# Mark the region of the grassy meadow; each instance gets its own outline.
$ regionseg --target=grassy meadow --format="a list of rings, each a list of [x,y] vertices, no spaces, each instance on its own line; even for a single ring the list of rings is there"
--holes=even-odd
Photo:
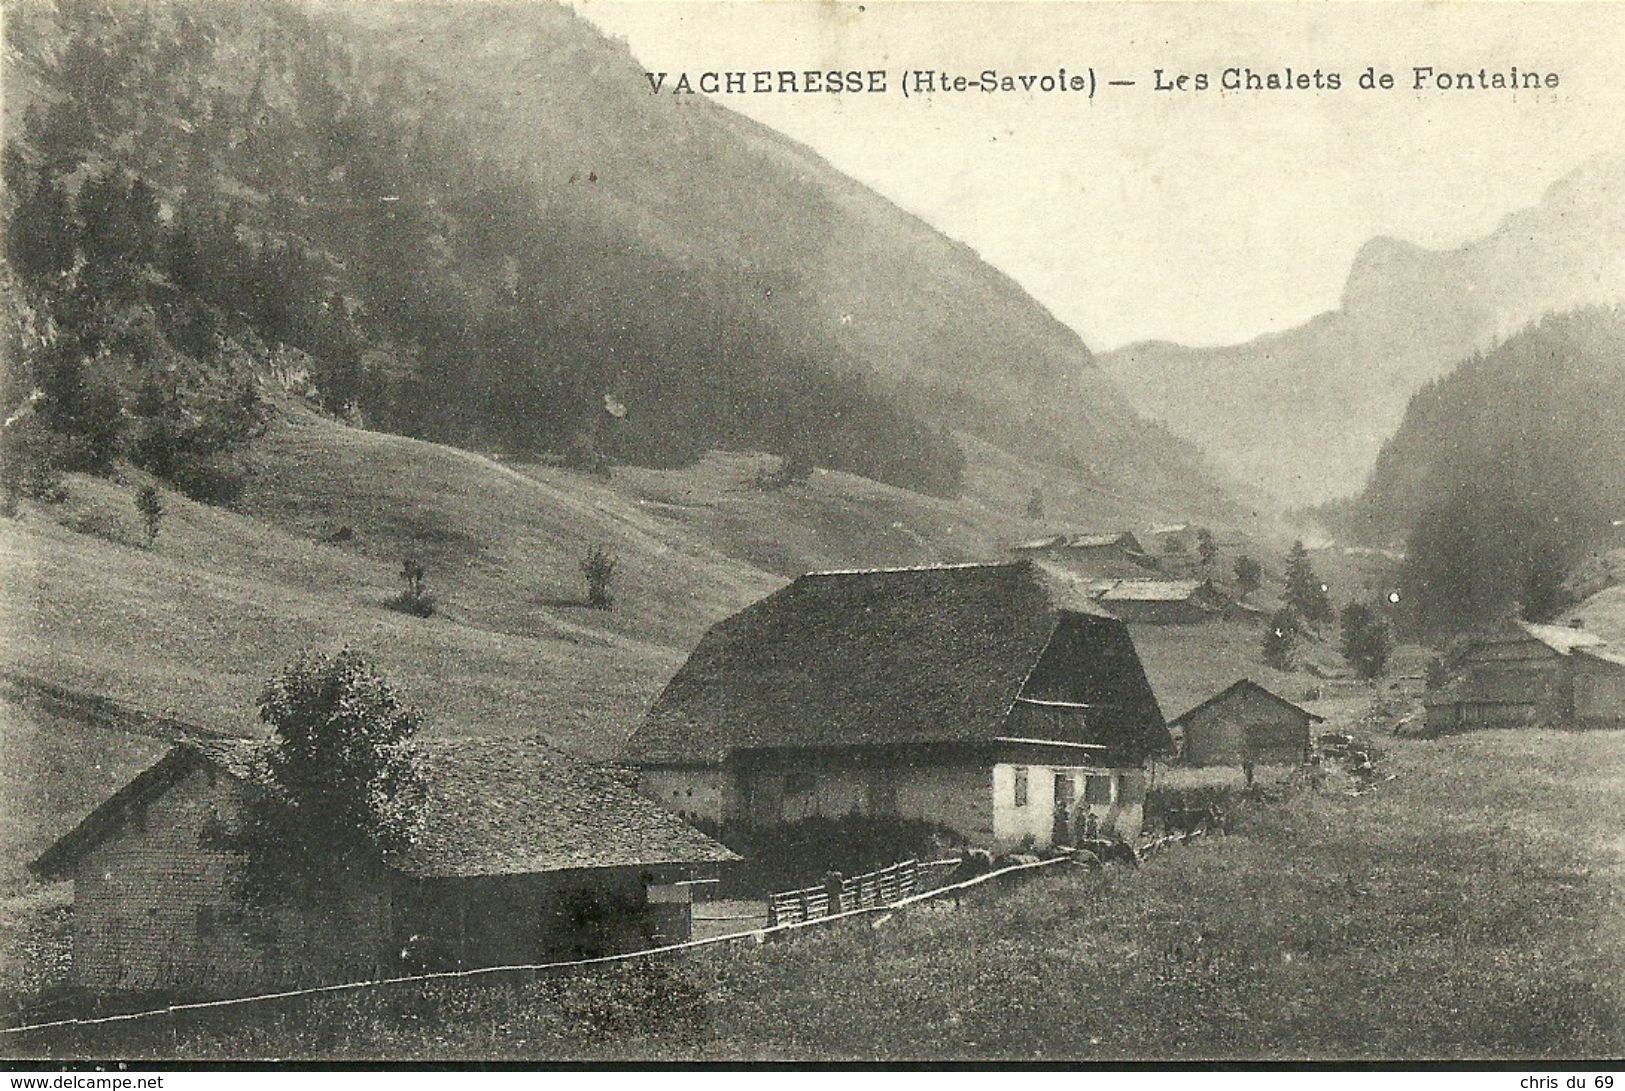
[[[509,464],[445,446],[348,427],[288,406],[249,450],[247,488],[231,509],[200,505],[166,490],[160,534],[148,548],[133,503],[142,475],[127,471],[120,482],[73,476],[64,504],[26,504],[20,519],[0,521],[0,670],[122,702],[143,712],[231,732],[251,730],[254,700],[265,679],[301,648],[351,644],[369,656],[447,733],[545,735],[563,748],[594,758],[610,756],[705,628],[807,569],[1003,558],[1008,543],[1033,532],[1009,458],[979,460],[979,491],[950,503],[843,474],[818,472],[801,485],[763,491],[754,479],[770,459],[717,453],[678,471],[618,467],[608,478],[547,466]],[[1166,712],[1172,715],[1257,667],[1258,637],[1250,626],[1202,626],[1203,633],[1146,626],[1136,632]],[[617,557],[613,610],[587,608],[578,563],[592,545],[607,545]],[[422,560],[437,609],[427,620],[388,609],[408,554]],[[1081,490],[1058,517],[1073,526],[1123,516],[1119,499],[1095,509]],[[1265,670],[1265,684],[1291,681]]]
[[[1366,795],[1302,789],[1249,809],[1232,834],[1165,851],[1137,869],[1071,870],[980,890],[957,909],[946,903],[759,946],[742,944],[680,957],[508,984],[412,986],[24,1039],[9,1047],[27,1054],[173,1057],[625,1059],[1277,1059],[1617,1057],[1625,1048],[1625,933],[1618,913],[1625,887],[1625,847],[1616,818],[1625,802],[1625,740],[1615,733],[1497,732],[1439,740],[1383,739],[1383,767],[1397,776]]]
[[[610,475],[504,461],[416,440],[350,428],[288,405],[249,449],[246,491],[230,508],[202,506],[166,490],[160,533],[149,545],[132,501],[146,477],[128,470],[117,479],[70,478],[61,504],[25,503],[19,517],[0,521],[0,674],[18,684],[0,704],[0,994],[13,1011],[61,978],[66,959],[67,885],[39,886],[22,865],[136,771],[156,758],[167,742],[165,719],[236,734],[255,730],[254,701],[267,678],[302,648],[352,645],[374,660],[442,733],[535,735],[588,759],[610,758],[705,628],[804,570],[1006,557],[1006,545],[1050,524],[1067,529],[1147,521],[1160,514],[1057,472],[1044,478],[1052,520],[1039,525],[1022,514],[1033,476],[1054,470],[1017,461],[972,440],[969,493],[956,502],[921,496],[846,474],[815,472],[805,483],[764,490],[756,480],[773,459],[714,452],[692,466],[667,471],[617,466]],[[824,1015],[826,1041],[770,1018],[760,1032],[733,1013],[844,1003],[825,993],[822,978],[868,994],[852,968],[896,957],[897,988],[905,987],[904,965],[928,965],[958,938],[931,930],[965,926],[991,944],[1028,891],[991,892],[985,903],[952,915],[929,911],[866,931],[681,962],[647,976],[629,968],[583,991],[557,981],[532,988],[564,999],[534,1003],[507,990],[451,990],[417,998],[330,998],[367,1010],[338,1020],[295,1008],[229,1022],[233,1046],[201,1024],[181,1035],[185,1053],[338,1056],[902,1056],[946,1035],[945,1055],[1031,1056],[1019,1035],[1001,1051],[992,1039],[961,1039],[916,1011],[932,1035],[866,1040],[845,1012]],[[1259,636],[1254,626],[1134,627],[1148,673],[1170,717],[1247,674],[1297,700],[1320,681],[1258,666]],[[605,612],[584,605],[579,563],[589,546],[606,545],[617,555],[614,608]],[[401,587],[399,569],[408,555],[422,560],[436,610],[420,619],[387,607]],[[111,719],[27,699],[30,681],[114,702]],[[1054,880],[1056,906],[1098,887],[1153,875]],[[147,1041],[81,1043],[82,1048],[162,1053]],[[864,956],[840,945],[880,945]],[[1368,690],[1350,694],[1350,708],[1368,700]],[[592,1022],[619,1030],[586,1036]],[[970,972],[975,962],[930,973]]]

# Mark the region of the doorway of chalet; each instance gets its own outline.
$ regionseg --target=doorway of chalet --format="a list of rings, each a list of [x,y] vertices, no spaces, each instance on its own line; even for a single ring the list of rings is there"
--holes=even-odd
[[[1072,816],[1074,801],[1074,783],[1071,774],[1058,773],[1054,774],[1052,845],[1070,845],[1074,843],[1072,832]]]

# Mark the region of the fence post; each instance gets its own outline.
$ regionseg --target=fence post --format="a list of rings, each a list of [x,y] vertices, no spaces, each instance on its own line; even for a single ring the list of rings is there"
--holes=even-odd
[[[824,884],[828,900],[826,914],[832,916],[843,912],[842,899],[844,880],[842,874],[836,870],[826,873]]]

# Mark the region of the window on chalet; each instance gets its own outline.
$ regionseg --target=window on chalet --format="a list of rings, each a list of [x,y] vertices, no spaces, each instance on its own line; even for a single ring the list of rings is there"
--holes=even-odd
[[[1014,772],[1013,793],[1014,805],[1019,808],[1028,805],[1028,769],[1024,767],[1015,767]]]
[[[1112,800],[1112,776],[1108,774],[1090,774],[1085,781],[1085,802],[1089,804],[1109,804]]]
[[[812,772],[798,771],[785,774],[785,790],[787,794],[807,794],[813,791],[817,780]]]

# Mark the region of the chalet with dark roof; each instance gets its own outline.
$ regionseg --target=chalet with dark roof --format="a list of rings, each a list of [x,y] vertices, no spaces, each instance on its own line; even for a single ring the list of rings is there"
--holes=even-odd
[[[250,905],[239,891],[240,858],[229,836],[258,782],[257,744],[246,740],[193,740],[177,745],[102,804],[29,866],[40,878],[74,882],[73,966],[78,985],[99,992],[220,993],[396,974],[419,968],[500,965],[623,950],[688,936],[687,880],[717,873],[735,854],[607,775],[564,757],[533,739],[421,741],[426,794],[421,834],[404,851],[337,867],[318,906]]]
[[[1242,679],[1182,714],[1169,724],[1183,761],[1187,765],[1244,767],[1253,764],[1299,764],[1309,760],[1312,744],[1312,724],[1324,722],[1322,717],[1276,694],[1248,679]]]
[[[811,573],[711,628],[663,691],[623,751],[645,794],[678,812],[723,825],[770,826],[812,817],[859,813],[934,821],[981,845],[1066,843],[1085,821],[1132,836],[1140,825],[1146,758],[1171,748],[1167,730],[1125,624],[1095,608],[1076,580],[1030,560],[1009,563]]]
[[[1625,727],[1625,654],[1577,622],[1567,626],[1539,624],[1513,620],[1469,638],[1459,652],[1457,672],[1446,684],[1429,692],[1424,699],[1427,728],[1433,732],[1451,732],[1477,728],[1529,726],[1608,728]]]

